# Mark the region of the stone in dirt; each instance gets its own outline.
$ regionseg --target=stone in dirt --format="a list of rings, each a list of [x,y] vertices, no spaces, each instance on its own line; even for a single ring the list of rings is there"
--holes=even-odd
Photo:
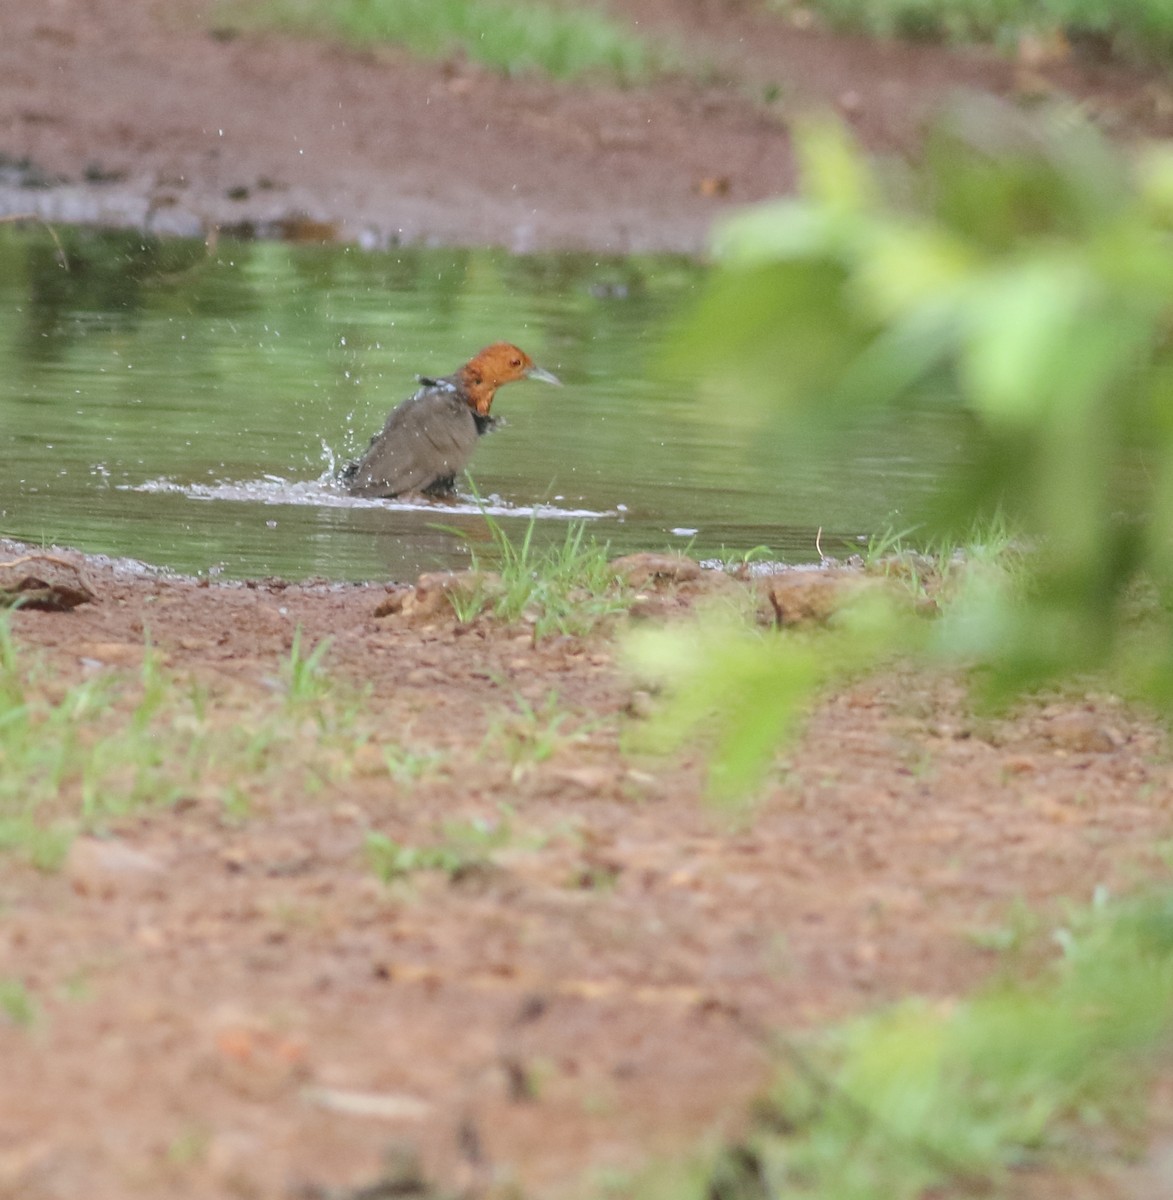
[[[55,555],[31,553],[20,555],[8,562],[0,562],[0,607],[19,607],[47,611],[68,611],[82,604],[94,601],[95,597],[83,576],[81,567],[70,559]],[[66,572],[69,578],[58,578]]]
[[[787,571],[766,577],[761,584],[762,603],[759,614],[766,620],[782,628],[805,624],[825,624],[830,618],[863,595],[885,592],[892,598],[898,598],[900,594],[888,581],[864,575],[857,571],[842,569],[816,571]]]
[[[616,559],[611,564],[611,569],[633,587],[641,587],[656,581],[685,582],[699,579],[702,569],[698,563],[682,555],[667,553],[644,552],[624,556]]]
[[[410,619],[428,619],[447,614],[455,615],[451,598],[470,599],[478,594],[491,596],[500,590],[500,576],[495,573],[469,570],[458,572],[435,572],[422,574],[414,587],[395,588],[375,609],[375,617],[397,615]]]
[[[1071,712],[1058,714],[1046,725],[1044,737],[1057,748],[1073,753],[1109,753],[1121,747],[1125,740],[1121,733],[1105,724],[1094,712]]]
[[[82,836],[74,841],[64,862],[64,872],[75,891],[89,895],[109,897],[118,894],[139,894],[162,891],[165,878],[164,866],[155,858],[122,842]]]

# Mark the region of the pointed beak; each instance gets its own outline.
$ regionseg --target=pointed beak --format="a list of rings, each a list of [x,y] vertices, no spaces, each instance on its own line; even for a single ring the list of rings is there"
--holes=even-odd
[[[526,378],[542,381],[557,386],[562,386],[561,381],[554,375],[550,372],[538,366],[532,366],[526,373]]]

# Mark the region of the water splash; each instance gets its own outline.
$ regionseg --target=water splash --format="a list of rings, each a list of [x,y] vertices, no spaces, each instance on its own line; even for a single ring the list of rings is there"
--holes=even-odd
[[[256,503],[274,505],[361,508],[475,515],[481,513],[496,517],[515,517],[560,520],[593,520],[617,515],[614,510],[576,509],[547,504],[514,505],[494,494],[478,500],[471,495],[458,493],[453,501],[434,501],[422,497],[385,499],[352,496],[338,485],[331,469],[315,480],[294,481],[275,475],[266,475],[256,480],[203,483],[182,483],[165,477],[134,484],[118,484],[118,490],[152,494],[178,494],[193,500]]]

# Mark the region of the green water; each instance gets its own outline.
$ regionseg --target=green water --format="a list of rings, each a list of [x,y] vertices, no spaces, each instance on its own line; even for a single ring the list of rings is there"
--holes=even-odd
[[[524,382],[500,391],[494,410],[510,424],[482,442],[471,467],[478,487],[509,530],[521,532],[536,510],[540,537],[560,540],[577,513],[617,552],[678,546],[702,556],[739,553],[762,545],[788,561],[812,560],[819,526],[827,544],[885,528],[921,497],[948,466],[953,440],[948,413],[925,412],[871,435],[865,451],[847,460],[795,453],[755,407],[708,395],[657,367],[668,324],[703,281],[703,267],[676,258],[516,257],[493,251],[414,249],[372,253],[353,248],[221,241],[210,254],[201,243],[151,240],[124,233],[60,229],[67,270],[47,232],[0,228],[0,534],[141,560],[183,571],[242,577],[407,578],[422,570],[465,564],[485,525],[471,503],[450,508],[352,500],[332,485],[332,470],[360,451],[392,405],[415,389],[415,373],[448,373],[487,342],[513,340],[565,381],[562,389]]]

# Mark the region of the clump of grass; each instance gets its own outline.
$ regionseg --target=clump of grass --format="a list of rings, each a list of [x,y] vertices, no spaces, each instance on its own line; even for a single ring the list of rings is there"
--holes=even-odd
[[[382,749],[382,755],[389,775],[402,786],[409,786],[440,770],[447,756],[442,750],[432,749],[417,750],[404,745],[394,744],[385,744]]]
[[[626,611],[631,601],[630,590],[608,564],[608,547],[586,536],[585,522],[569,524],[563,542],[540,548],[535,543],[537,519],[531,516],[521,540],[515,544],[498,520],[483,512],[493,548],[491,560],[480,555],[474,546],[471,552],[472,569],[484,575],[494,569],[497,579],[491,587],[485,584],[468,593],[448,593],[458,619],[466,623],[486,609],[505,622],[524,620],[533,624],[535,640],[553,633],[586,633],[605,617]]]
[[[34,1022],[37,1012],[36,1006],[22,980],[15,979],[0,978],[0,1016],[15,1025],[26,1027]]]
[[[776,556],[769,546],[760,544],[748,549],[740,550],[721,546],[719,553],[715,556],[715,560],[725,572],[740,577],[750,574],[754,563],[768,563],[776,561]],[[681,553],[687,557],[693,557],[693,544],[691,540]]]
[[[18,851],[38,870],[49,872],[59,868],[67,855],[73,836],[68,829],[60,826],[46,827],[40,825],[30,814],[0,819],[0,853],[7,851]]]
[[[1011,906],[1001,922],[995,925],[973,929],[968,935],[970,941],[981,948],[1011,957],[1020,956],[1028,946],[1037,941],[1041,928],[1040,917],[1023,901],[1019,898]]]
[[[898,531],[890,526],[870,536],[861,557],[867,570],[882,570],[886,564],[904,557],[917,556],[931,560],[941,572],[975,563],[1012,562],[1019,553],[1021,544],[1003,516],[999,515],[992,519],[975,525],[967,537],[960,539],[941,537],[915,538],[921,527],[913,526]]]
[[[987,41],[1011,46],[1027,35],[1051,37],[1062,34],[1074,42],[1085,40],[1125,57],[1173,65],[1173,7],[1165,0],[801,0],[773,0],[771,7],[786,10],[802,8],[820,15],[836,28],[879,36],[960,42]]]
[[[1008,1167],[1062,1165],[1075,1149],[1080,1128],[1095,1127],[1100,1148],[1109,1146],[1106,1136],[1137,1115],[1147,1067],[1173,1040],[1173,892],[1124,903],[1099,900],[1056,935],[1063,959],[1039,979],[1003,982],[963,1003],[943,1005],[916,999],[821,1036],[809,1048],[785,1047],[786,1064],[761,1113],[756,1133],[712,1168],[703,1193],[754,1200],[848,1196],[855,1200],[911,1200],[930,1194],[986,1192]]]
[[[1015,537],[1001,516],[977,526],[966,539],[937,538],[916,542],[917,527],[912,527],[899,531],[889,528],[871,536],[861,556],[865,571],[903,584],[916,599],[926,598],[943,603],[955,600],[966,587],[972,587],[994,573],[1007,580],[1014,580],[1020,571],[1023,555],[1021,542]]]
[[[211,1138],[206,1128],[194,1124],[189,1125],[172,1140],[167,1149],[166,1154],[168,1162],[180,1167],[191,1166],[202,1162],[206,1158],[211,1141]]]
[[[25,665],[18,654],[7,621],[0,622],[0,848],[22,848],[38,866],[51,867],[63,856],[69,837],[38,819],[39,812],[66,790],[76,791],[79,814],[91,819],[113,807],[108,781],[116,774],[142,775],[158,752],[145,733],[159,698],[153,675],[156,666],[149,651],[144,656],[140,694],[130,703],[110,675],[86,679],[54,697],[52,684],[38,664]],[[95,736],[95,727],[117,708],[121,710],[122,737],[114,739]],[[125,792],[135,793],[139,781],[124,781]]]
[[[584,740],[589,728],[580,721],[575,722],[571,713],[560,704],[557,692],[552,691],[538,708],[521,696],[515,697],[515,708],[497,717],[491,724],[482,749],[482,754],[502,753],[509,764],[515,783],[533,767],[551,758],[562,748]]]
[[[450,822],[444,826],[444,839],[435,845],[413,846],[398,841],[378,832],[370,832],[365,839],[364,848],[369,865],[381,882],[390,883],[419,871],[440,871],[455,881],[491,864],[493,852],[507,844],[513,835],[510,823],[503,819],[494,823],[476,821]]]
[[[221,10],[234,16],[242,13],[246,22],[341,39],[362,46],[381,43],[396,43],[425,58],[443,58],[457,53],[510,75],[535,72],[566,80],[592,73],[605,73],[626,81],[641,80],[663,63],[663,54],[657,54],[645,39],[600,11],[587,7],[555,6],[535,0],[333,0],[329,5],[312,0],[259,0],[243,4],[238,2]]]
[[[282,679],[288,704],[292,708],[312,706],[319,701],[329,685],[323,671],[323,659],[329,648],[330,638],[324,638],[306,654],[302,644],[302,631],[299,625],[295,630],[288,660],[283,664]]]
[[[221,803],[226,816],[238,820],[283,794],[308,792],[346,777],[352,771],[357,749],[380,733],[377,721],[346,688],[340,687],[321,670],[325,643],[306,653],[300,633],[270,679],[211,690],[170,670],[148,642],[140,666],[102,668],[71,683],[34,653],[18,652],[7,620],[0,619],[0,852],[19,855],[45,871],[59,866],[77,832],[105,828],[111,820],[147,806],[162,807],[186,797]]]

